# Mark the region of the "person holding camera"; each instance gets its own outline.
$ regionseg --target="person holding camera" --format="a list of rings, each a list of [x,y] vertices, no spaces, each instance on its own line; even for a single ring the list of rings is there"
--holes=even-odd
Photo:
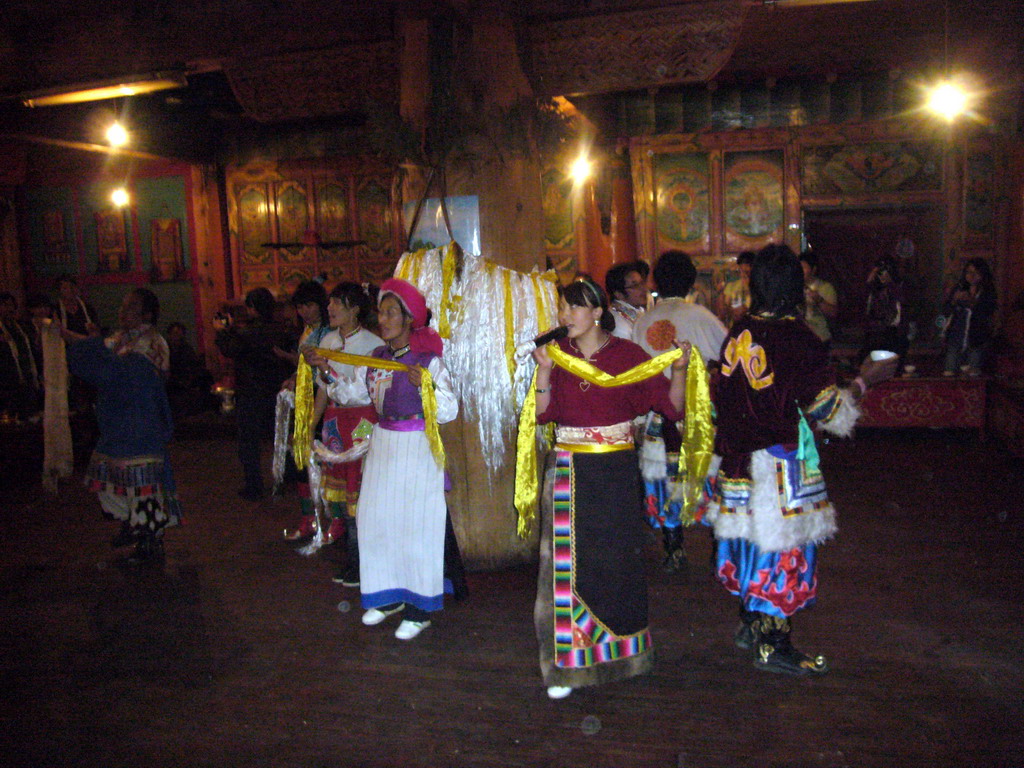
[[[868,295],[866,300],[865,319],[866,324],[864,342],[857,359],[862,360],[873,350],[887,350],[898,354],[901,358],[905,356],[909,344],[905,330],[906,325],[902,303],[902,284],[899,277],[898,266],[892,257],[886,256],[878,260],[867,276]]]
[[[953,376],[960,370],[971,376],[979,376],[984,367],[993,337],[992,321],[997,307],[994,280],[989,263],[981,258],[972,258],[965,263],[960,280],[950,293],[946,303],[946,314],[948,318],[944,331],[946,347],[943,376]]]
[[[277,392],[292,370],[277,351],[293,346],[292,338],[273,319],[275,300],[268,288],[256,288],[245,296],[245,307],[250,321],[243,327],[237,327],[227,313],[218,313],[214,322],[216,332],[215,343],[223,355],[234,360],[238,454],[243,471],[244,484],[238,493],[244,500],[257,501],[264,496],[265,490],[260,467],[260,440],[273,435]]]

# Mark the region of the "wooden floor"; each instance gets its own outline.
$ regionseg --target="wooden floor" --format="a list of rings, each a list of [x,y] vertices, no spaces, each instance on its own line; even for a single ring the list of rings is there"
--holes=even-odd
[[[100,518],[96,501],[77,483],[67,483],[59,498],[42,494],[31,473],[12,469],[14,448],[7,444],[0,502],[0,622],[0,762],[6,766],[475,766],[501,768],[542,766],[703,768],[749,766],[1001,766],[1024,766],[1024,576],[1022,570],[1024,487],[1020,464],[966,433],[869,433],[823,446],[823,466],[841,516],[841,534],[821,552],[819,604],[795,620],[797,645],[828,655],[834,671],[820,680],[795,679],[758,672],[731,642],[737,605],[709,576],[710,537],[704,528],[687,534],[693,574],[688,584],[660,572],[657,541],[649,547],[651,616],[658,662],[650,676],[549,701],[540,683],[532,624],[535,568],[470,574],[470,600],[450,606],[418,640],[405,644],[393,638],[394,621],[372,629],[359,624],[358,594],[331,583],[333,551],[303,558],[281,539],[281,530],[294,520],[295,497],[257,506],[236,500],[239,475],[231,433],[206,437],[194,430],[174,446],[175,467],[188,517],[185,527],[170,532],[162,567],[128,568],[107,545],[114,526]]]

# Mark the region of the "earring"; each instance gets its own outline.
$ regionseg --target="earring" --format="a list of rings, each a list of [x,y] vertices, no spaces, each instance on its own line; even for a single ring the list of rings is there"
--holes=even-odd
[[[597,319],[595,319],[594,322],[595,327],[598,327],[600,323],[601,322]]]

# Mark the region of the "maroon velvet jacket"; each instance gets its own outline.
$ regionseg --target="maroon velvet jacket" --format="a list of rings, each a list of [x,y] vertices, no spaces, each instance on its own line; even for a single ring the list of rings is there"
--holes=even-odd
[[[801,319],[767,320],[748,315],[733,325],[723,345],[721,359],[722,366],[714,397],[717,416],[716,453],[723,457],[722,470],[731,475],[737,475],[737,463],[744,465],[750,453],[778,444],[795,445],[798,441],[799,410],[812,404],[820,393],[834,383],[827,347]]]
[[[661,373],[637,384],[608,388],[592,385],[559,367],[553,366],[550,382],[550,403],[546,411],[538,417],[538,423],[556,422],[560,425],[578,427],[606,426],[627,421],[654,409],[673,421],[683,418],[684,413],[673,408],[668,396],[670,383],[668,378]],[[596,353],[590,362],[597,368],[611,375],[620,374],[650,359],[649,355],[637,344],[612,336],[604,347]],[[583,357],[566,338],[557,342],[563,352],[578,358]],[[581,382],[586,389],[580,389]]]

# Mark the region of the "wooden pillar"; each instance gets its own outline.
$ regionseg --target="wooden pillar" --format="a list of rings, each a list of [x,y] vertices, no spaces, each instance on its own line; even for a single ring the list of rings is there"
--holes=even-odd
[[[444,165],[448,196],[473,195],[479,200],[481,255],[494,263],[524,272],[544,265],[540,164],[535,152],[519,151],[501,139],[505,131],[528,127],[508,125],[521,113],[515,108],[521,99],[533,98],[531,89],[520,67],[512,22],[492,19],[472,19],[456,25],[454,41],[429,41],[430,22],[415,18],[403,22],[403,45],[400,101],[403,119],[420,128],[427,125],[431,85],[425,77],[431,44],[457,44],[453,96],[458,112],[485,132],[466,132]],[[516,534],[516,513],[513,506],[515,449],[511,441],[502,468],[490,483],[479,438],[478,425],[462,414],[457,421],[442,428],[453,486],[448,498],[453,523],[467,566],[474,569],[502,567],[534,558],[537,537],[523,542]],[[427,171],[406,167],[404,190],[407,202],[421,195]],[[439,195],[435,187],[429,196]]]

